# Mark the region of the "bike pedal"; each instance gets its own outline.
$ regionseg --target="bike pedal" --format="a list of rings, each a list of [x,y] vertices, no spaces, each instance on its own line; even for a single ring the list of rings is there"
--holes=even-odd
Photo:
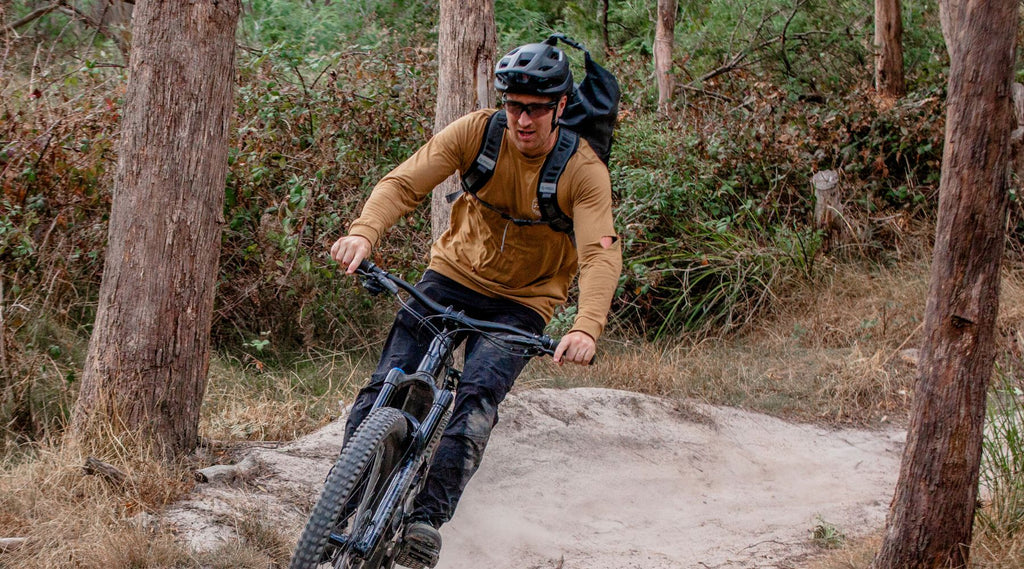
[[[410,569],[430,569],[436,566],[438,561],[438,555],[428,551],[424,551],[412,546],[406,546],[395,562],[401,566]]]
[[[397,564],[410,569],[430,569],[436,566],[439,558],[440,544],[439,536],[434,529],[432,534],[424,531],[416,531],[420,528],[411,528],[411,531],[407,531],[402,549],[396,560]]]

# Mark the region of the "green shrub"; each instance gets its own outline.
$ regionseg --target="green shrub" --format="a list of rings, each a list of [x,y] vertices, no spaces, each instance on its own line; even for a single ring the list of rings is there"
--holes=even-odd
[[[349,0],[319,3],[287,0],[253,0],[246,5],[247,9],[240,23],[240,37],[252,46],[273,47],[278,56],[300,62],[310,54],[322,54],[335,52],[342,48],[384,50],[396,47],[396,41],[408,44],[427,40],[436,23],[437,3],[421,0],[400,2],[396,0]]]
[[[433,80],[431,54],[394,46],[360,53],[332,52],[296,58],[294,53],[275,46],[256,52],[246,52],[240,59],[237,119],[240,126],[232,143],[225,209],[226,228],[223,235],[216,333],[219,342],[229,344],[262,336],[274,350],[343,342],[353,331],[347,321],[360,318],[362,301],[351,296],[352,287],[340,277],[327,255],[327,247],[347,229],[375,182],[429,137],[432,123]],[[394,266],[415,265],[425,252],[428,220],[418,212],[406,218],[379,252]],[[412,243],[411,249],[396,246]]]

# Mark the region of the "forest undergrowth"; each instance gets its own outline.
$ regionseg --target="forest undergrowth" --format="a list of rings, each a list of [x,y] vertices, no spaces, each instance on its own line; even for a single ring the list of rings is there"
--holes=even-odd
[[[369,374],[393,312],[338,275],[325,250],[354,216],[376,180],[430,136],[436,72],[433,3],[355,2],[310,3],[250,1],[238,35],[236,110],[230,152],[211,370],[202,416],[203,454],[178,464],[162,465],[120,447],[81,449],[61,445],[63,428],[74,405],[101,276],[126,76],[123,42],[126,20],[98,30],[58,9],[16,30],[5,26],[32,12],[35,2],[0,3],[0,314],[1,442],[0,537],[27,537],[25,545],[0,554],[0,567],[266,567],[287,559],[287,544],[254,517],[239,523],[246,546],[198,560],[150,518],[189,489],[191,468],[234,445],[294,439],[334,420]],[[796,421],[870,427],[905,424],[916,376],[942,148],[946,58],[935,6],[914,4],[904,9],[909,95],[898,101],[879,101],[870,86],[870,5],[715,1],[680,8],[676,74],[680,87],[671,113],[657,114],[651,78],[653,30],[646,9],[614,2],[604,31],[591,16],[598,2],[519,2],[497,4],[500,49],[538,39],[556,28],[584,41],[621,80],[624,93],[611,168],[625,266],[597,366],[586,369],[560,368],[543,361],[532,362],[516,388],[600,386],[741,407]],[[974,564],[986,568],[1020,567],[1024,541],[1024,494],[1017,457],[992,438],[986,444],[987,507],[979,516]],[[1024,281],[1020,276],[1024,211],[1012,190],[994,400],[1004,406],[991,419],[1005,441],[1017,436],[1012,418],[1020,409]],[[375,260],[412,280],[424,269],[430,218],[422,207],[390,231]],[[836,171],[845,194],[841,227],[830,232],[814,226],[812,176],[822,170]],[[128,473],[129,484],[116,484],[80,474],[87,455],[95,455]],[[822,562],[834,567],[867,567],[855,543]],[[563,334],[575,316],[571,307],[557,314],[549,331]]]

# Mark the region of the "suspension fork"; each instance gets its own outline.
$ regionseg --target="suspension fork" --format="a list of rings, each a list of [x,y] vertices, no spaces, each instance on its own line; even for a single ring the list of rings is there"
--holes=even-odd
[[[427,352],[422,359],[414,375],[421,377],[430,377],[432,386],[435,391],[434,398],[437,399],[437,389],[446,387],[448,372],[446,363],[451,353],[453,341],[449,334],[442,332],[433,338]],[[388,373],[380,391],[371,410],[381,407],[394,406],[392,400],[394,394],[398,387],[404,384],[405,372],[399,368],[393,368]]]
[[[358,555],[365,558],[378,547],[388,529],[397,529],[393,523],[399,506],[417,481],[417,477],[426,458],[426,445],[441,426],[443,417],[454,401],[452,390],[436,388],[435,399],[430,411],[422,423],[416,425],[414,438],[397,474],[392,480],[374,513],[371,521],[361,540],[353,544],[353,548]],[[416,421],[410,417],[410,421]]]
[[[447,366],[447,360],[450,358],[453,347],[453,339],[449,333],[445,330],[435,336],[432,340],[427,352],[421,361],[417,369],[417,373],[424,373],[434,378],[436,387],[441,387],[446,375],[444,371]]]
[[[394,525],[395,515],[400,505],[417,482],[417,478],[426,459],[427,445],[443,426],[445,415],[454,402],[453,388],[460,373],[447,365],[453,343],[451,336],[445,331],[434,337],[416,372],[410,375],[397,368],[390,370],[373,408],[392,406],[396,390],[411,382],[420,382],[428,384],[433,394],[433,400],[430,409],[421,422],[407,412],[406,416],[413,431],[413,438],[399,469],[386,490],[382,499],[375,511],[369,526],[362,534],[362,538],[352,544],[353,551],[364,558],[379,547],[381,541],[389,529],[397,529]]]

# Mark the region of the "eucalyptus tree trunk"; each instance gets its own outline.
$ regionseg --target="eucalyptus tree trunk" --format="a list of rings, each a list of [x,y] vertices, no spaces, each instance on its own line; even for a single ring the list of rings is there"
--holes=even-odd
[[[674,45],[674,35],[675,19],[677,4],[676,0],[658,0],[658,16],[656,26],[654,49],[654,57],[659,96],[658,103],[658,111],[665,114],[669,111],[673,97],[674,83],[672,72]]]
[[[874,569],[967,568],[978,489],[987,390],[993,370],[996,321],[1007,198],[1011,97],[1018,0],[940,0],[940,14],[951,61],[938,216],[919,377],[905,451],[882,545],[872,565]]]
[[[902,39],[902,25],[900,0],[875,0],[875,30],[874,43],[876,51],[875,72],[875,86],[877,94],[890,99],[902,97],[906,92],[904,74]]]
[[[107,250],[96,318],[70,434],[79,440],[99,434],[132,433],[167,457],[194,449],[197,439],[199,413],[209,365],[209,339],[220,245],[230,118],[233,106],[235,30],[240,10],[240,0],[138,0],[134,9],[128,83],[123,112],[119,158],[114,184]]]
[[[494,0],[440,0],[440,25],[438,43],[438,65],[439,73],[434,131],[438,132],[450,123],[471,111],[492,106],[494,102],[493,78],[496,37],[494,14]],[[459,177],[454,175],[433,190],[431,205],[432,236],[435,241],[448,228],[451,206],[445,197],[459,188]]]

